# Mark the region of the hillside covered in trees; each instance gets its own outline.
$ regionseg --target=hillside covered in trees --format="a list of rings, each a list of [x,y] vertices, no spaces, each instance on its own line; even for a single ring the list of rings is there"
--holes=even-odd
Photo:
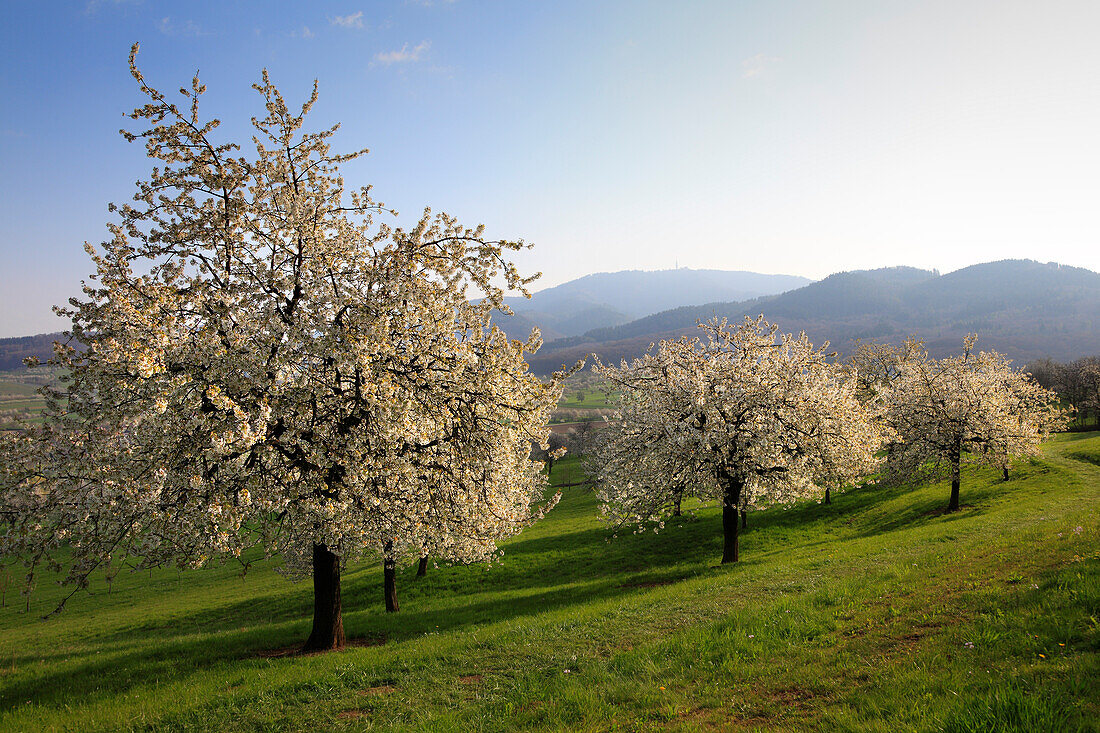
[[[524,338],[535,325],[540,328],[545,340],[576,336],[592,330],[618,326],[667,309],[718,301],[744,300],[781,293],[807,284],[812,281],[801,276],[765,274],[743,271],[678,269],[649,271],[635,270],[595,273],[533,293],[532,298],[510,297],[504,300],[514,311],[514,316],[497,316],[494,321],[512,337]]]
[[[493,318],[515,338],[525,337],[533,325],[542,326],[546,345],[528,360],[536,373],[546,373],[593,352],[608,362],[640,355],[653,341],[695,331],[696,323],[718,315],[734,320],[762,313],[788,331],[806,330],[813,341],[830,340],[832,347],[845,353],[856,339],[896,341],[913,334],[924,338],[933,355],[943,355],[957,347],[967,332],[979,333],[979,348],[999,350],[1020,363],[1046,358],[1065,362],[1100,353],[1100,274],[1086,269],[1026,260],[1009,260],[976,265],[944,275],[931,271],[904,267],[838,273],[796,289],[767,296],[676,307],[616,325],[590,329],[579,335],[554,339],[556,332],[580,329],[586,321],[628,317],[617,308],[630,309],[635,289],[647,287],[645,276],[668,276],[686,272],[697,285],[708,277],[745,276],[747,288],[753,278],[780,278],[749,273],[679,270],[656,273],[630,272],[596,274],[536,293],[532,299],[507,298],[517,316]],[[58,333],[0,340],[0,370],[20,369],[25,356],[48,357]],[[683,290],[669,286],[652,299],[657,304]],[[592,303],[602,288],[614,305]],[[755,287],[783,287],[781,280],[761,280]],[[547,313],[558,326],[545,326]],[[700,285],[699,294],[711,292]]]
[[[30,336],[0,339],[0,371],[18,370],[23,368],[23,359],[36,356],[45,361],[52,353],[54,340],[64,340],[64,335],[58,332]]]
[[[548,372],[591,352],[610,362],[641,355],[653,341],[696,331],[696,323],[717,316],[737,320],[762,313],[788,331],[805,330],[815,343],[829,339],[833,348],[845,353],[857,339],[895,341],[914,334],[924,339],[933,355],[942,355],[956,348],[967,333],[979,333],[979,348],[999,350],[1021,363],[1045,357],[1066,361],[1100,352],[1100,274],[1085,269],[1027,260],[1009,260],[976,265],[946,274],[906,267],[839,273],[789,292],[737,302],[721,302],[674,308],[619,326],[588,331],[583,336],[552,341],[530,360],[537,372]]]

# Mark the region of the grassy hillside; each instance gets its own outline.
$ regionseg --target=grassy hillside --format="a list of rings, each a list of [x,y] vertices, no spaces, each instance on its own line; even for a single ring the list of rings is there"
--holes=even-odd
[[[490,567],[440,567],[418,582],[409,566],[399,575],[400,614],[384,614],[378,566],[351,567],[344,578],[345,628],[360,644],[339,653],[303,657],[284,654],[308,634],[311,594],[309,583],[289,584],[262,562],[242,578],[232,566],[186,573],[162,572],[118,576],[110,590],[102,578],[51,621],[39,621],[61,592],[42,579],[26,614],[8,579],[5,607],[0,608],[0,728],[8,730],[396,730],[407,731],[550,730],[852,730],[979,731],[1096,730],[1100,709],[1100,434],[1062,435],[1046,446],[1046,458],[1021,467],[1007,484],[983,469],[965,474],[962,511],[943,516],[949,490],[942,484],[913,490],[866,488],[838,496],[831,507],[812,503],[755,513],[742,540],[742,563],[716,568],[721,543],[718,513],[713,507],[674,521],[658,534],[609,533],[599,521],[593,496],[572,488],[548,518],[508,544],[503,561]],[[576,480],[575,462],[557,463],[555,482]]]

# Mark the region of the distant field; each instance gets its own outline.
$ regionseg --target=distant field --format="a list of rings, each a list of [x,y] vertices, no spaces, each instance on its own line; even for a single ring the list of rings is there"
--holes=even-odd
[[[44,404],[44,400],[40,399],[27,400],[17,399],[7,400],[0,397],[0,409],[40,409]]]
[[[600,523],[594,496],[582,487],[569,488],[550,516],[507,544],[503,561],[493,566],[439,567],[417,582],[410,562],[399,572],[400,613],[384,614],[378,565],[356,564],[345,572],[346,631],[367,645],[311,657],[273,655],[272,651],[301,643],[309,629],[311,585],[285,582],[263,561],[242,579],[234,566],[120,575],[110,588],[101,577],[60,616],[40,622],[61,592],[46,577],[40,580],[27,614],[9,572],[0,617],[0,728],[7,730],[150,730],[637,731],[770,730],[803,731],[1097,731],[1100,708],[1100,434],[1060,435],[1046,446],[1046,458],[1020,467],[1006,484],[986,469],[965,472],[961,512],[943,515],[949,489],[942,483],[913,490],[866,488],[839,495],[831,506],[808,503],[754,513],[742,541],[743,562],[720,568],[720,517],[715,507],[673,521],[659,534],[612,533]],[[555,482],[579,481],[575,458],[555,464]]]
[[[612,399],[613,395],[599,391],[584,391],[582,400],[579,393],[567,388],[564,393],[562,398],[559,402],[559,408],[568,409],[603,408],[607,408],[611,406]]]
[[[34,395],[38,385],[30,384],[8,377],[3,376],[0,372],[0,399],[8,397],[25,397]]]
[[[45,402],[35,391],[51,377],[47,374],[38,375],[25,370],[16,372],[0,372],[0,430],[18,428],[20,421],[41,422],[36,416],[45,406]]]

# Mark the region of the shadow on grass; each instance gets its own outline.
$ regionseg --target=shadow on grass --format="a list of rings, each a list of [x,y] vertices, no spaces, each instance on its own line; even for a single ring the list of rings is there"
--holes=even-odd
[[[490,568],[441,567],[418,581],[411,566],[400,569],[398,590],[403,609],[399,614],[382,613],[381,573],[377,565],[355,567],[344,575],[345,626],[349,637],[385,637],[390,644],[431,634],[459,632],[475,626],[527,618],[601,600],[612,600],[709,572],[721,556],[721,522],[716,508],[701,509],[698,517],[672,518],[660,534],[622,532],[610,542],[611,530],[602,527],[517,540],[507,545],[505,561]],[[251,665],[294,664],[296,659],[258,659],[256,653],[303,642],[308,632],[313,600],[307,583],[297,593],[273,592],[135,624],[94,640],[118,645],[116,651],[98,657],[94,642],[84,654],[57,654],[56,661],[71,660],[66,670],[35,670],[5,679],[0,692],[0,706],[8,710],[29,700],[45,706],[71,705],[73,699],[105,699],[155,680],[162,685],[226,663]],[[974,510],[942,517],[934,513],[946,506],[948,495],[905,503],[898,513],[888,513],[878,505],[914,491],[908,487],[868,486],[837,494],[830,506],[811,502],[753,513],[744,534],[743,557],[751,562],[795,545],[806,547],[973,516]],[[595,511],[595,497],[579,488],[564,501],[563,522]],[[1004,490],[1001,486],[976,481],[963,500],[978,504]]]
[[[1082,450],[1069,451],[1065,453],[1065,457],[1078,461],[1095,465],[1100,466],[1100,448],[1094,451]]]
[[[1068,432],[1059,434],[1059,438],[1064,442],[1074,442],[1084,440],[1094,439],[1100,436],[1100,431],[1093,429],[1094,430]]]
[[[0,692],[0,706],[7,710],[28,700],[44,706],[70,705],[75,697],[85,701],[108,698],[156,680],[160,686],[224,663],[276,664],[293,662],[301,657],[267,658],[261,653],[303,643],[310,627],[306,613],[290,614],[289,605],[261,598],[189,616],[189,626],[196,626],[204,616],[242,615],[237,624],[264,621],[264,627],[238,631],[210,628],[202,638],[182,638],[186,631],[164,634],[154,648],[149,648],[150,634],[143,634],[133,650],[100,656],[92,649],[80,656],[58,654],[50,660],[81,659],[72,669],[30,674],[21,678],[6,680]],[[398,614],[384,614],[380,608],[346,612],[344,622],[349,638],[384,639],[390,644],[434,633],[451,633],[475,626],[533,616],[577,604],[585,604],[640,592],[640,588],[623,585],[623,577],[609,574],[600,579],[521,595],[489,599],[450,608],[403,610]],[[648,571],[632,582],[640,584],[666,585],[692,576],[678,568],[662,572]],[[355,604],[356,592],[346,596],[348,605]],[[19,659],[20,667],[31,660]],[[36,655],[33,660],[48,658],[43,655]]]
[[[403,610],[396,615],[382,612],[381,573],[377,566],[358,567],[344,576],[345,629],[350,637],[385,637],[390,644],[432,633],[453,633],[475,626],[528,617],[581,604],[644,592],[638,585],[666,585],[702,572],[721,543],[706,522],[685,522],[686,532],[651,537],[631,536],[609,544],[607,530],[593,529],[517,542],[508,547],[508,562],[490,569],[450,567],[429,571],[428,577],[417,580],[411,567],[403,568],[398,577]],[[6,678],[0,690],[0,706],[8,710],[29,700],[44,706],[70,705],[73,699],[105,699],[155,680],[162,685],[225,663],[251,660],[252,664],[296,663],[292,660],[258,660],[257,652],[305,642],[312,613],[312,595],[305,584],[299,593],[272,592],[192,611],[154,618],[96,637],[85,651],[18,658],[19,668],[45,660],[68,666],[62,670],[36,670]],[[102,644],[115,646],[112,651],[101,656]],[[444,599],[432,609],[430,599]]]

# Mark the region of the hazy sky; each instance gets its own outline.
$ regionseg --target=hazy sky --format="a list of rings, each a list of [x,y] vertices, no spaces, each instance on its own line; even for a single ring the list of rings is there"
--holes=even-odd
[[[902,264],[948,271],[990,259],[1029,258],[1100,269],[1100,2],[1029,1],[655,2],[437,0],[333,3],[119,0],[40,2],[6,0],[0,10],[0,337],[62,329],[48,307],[75,294],[91,268],[81,243],[106,239],[107,202],[127,200],[149,168],[141,149],[118,136],[124,114],[142,101],[125,63],[131,43],[141,41],[139,63],[150,82],[166,91],[187,84],[196,68],[209,88],[204,109],[224,122],[223,131],[246,138],[248,119],[263,110],[250,87],[264,66],[289,99],[304,100],[314,77],[321,81],[314,124],[343,123],[336,148],[371,147],[371,154],[345,171],[349,185],[373,184],[379,199],[412,216],[426,204],[488,226],[488,234],[536,243],[519,261],[525,271],[543,270],[542,288],[595,271],[683,267],[733,269],[822,277],[832,272]]]

